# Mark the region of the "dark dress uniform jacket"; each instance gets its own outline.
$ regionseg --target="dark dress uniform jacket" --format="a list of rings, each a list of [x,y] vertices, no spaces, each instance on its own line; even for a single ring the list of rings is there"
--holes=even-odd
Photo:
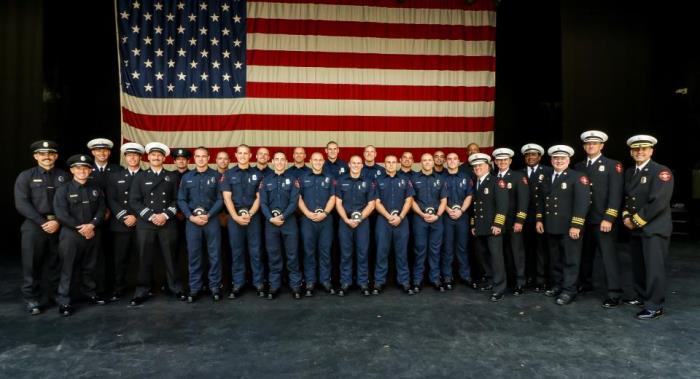
[[[83,185],[73,180],[72,180],[64,186],[59,187],[54,198],[54,205],[56,216],[63,227],[70,230],[76,231],[77,226],[90,223],[98,227],[104,219],[106,208],[104,195],[98,184],[90,181]]]
[[[625,202],[623,212],[623,218],[630,218],[635,225],[642,228],[642,232],[646,236],[659,235],[665,237],[670,237],[672,232],[672,223],[670,203],[674,185],[673,176],[669,168],[650,160],[638,175],[634,175],[635,167],[628,168],[625,173]]]
[[[134,212],[129,205],[129,193],[133,180],[138,174],[140,170],[133,175],[125,168],[118,172],[114,172],[110,175],[106,192],[107,204],[113,215],[110,221],[110,230],[120,232],[126,232],[134,230],[128,227],[124,224],[125,216],[134,215]]]
[[[20,173],[16,180],[14,189],[15,205],[18,212],[27,219],[38,225],[48,222],[47,215],[54,215],[53,199],[57,188],[63,185],[72,178],[65,171],[55,168],[47,172],[42,167],[37,166]]]
[[[528,176],[528,167],[523,168],[523,172],[527,179],[528,180],[530,200],[527,212],[527,220],[534,223],[537,213],[537,202],[541,192],[540,188],[546,177],[550,179],[554,168],[542,164],[538,164],[537,169]]]
[[[175,224],[177,209],[178,188],[177,185],[177,175],[173,172],[162,169],[158,176],[150,169],[138,173],[134,178],[131,187],[129,195],[129,202],[132,209],[138,218],[137,227],[152,229],[157,229],[158,227],[150,222],[149,219],[153,214],[163,213],[167,214],[168,219],[164,227]]]
[[[621,164],[617,161],[601,156],[587,168],[587,160],[577,163],[574,169],[585,174],[588,178],[590,183],[591,198],[592,202],[586,220],[589,224],[598,225],[604,220],[614,223],[618,215],[618,211],[621,205],[623,190],[623,169]]]
[[[541,192],[538,198],[538,211],[536,216],[538,220],[544,220],[544,227],[547,234],[567,234],[570,228],[583,229],[586,215],[590,205],[590,197],[589,180],[583,173],[566,168],[552,184],[552,176],[543,178]]]
[[[109,184],[109,179],[111,174],[120,172],[123,168],[116,164],[108,163],[105,167],[103,172],[100,172],[98,167],[94,163],[92,166],[93,170],[89,177],[89,180],[94,181],[101,188],[103,192],[106,192],[106,189]]]
[[[524,224],[526,219],[530,200],[530,191],[527,178],[522,172],[516,171],[509,169],[503,177],[502,179],[505,181],[509,196],[508,205],[508,210],[506,214],[506,221],[505,225],[507,230],[512,230],[514,223]]]
[[[474,215],[471,222],[472,227],[474,228],[477,236],[487,236],[492,234],[491,227],[495,226],[500,228],[504,228],[506,220],[506,215],[509,206],[507,184],[503,179],[499,179],[488,173],[480,185],[478,185],[479,178],[475,179]]]

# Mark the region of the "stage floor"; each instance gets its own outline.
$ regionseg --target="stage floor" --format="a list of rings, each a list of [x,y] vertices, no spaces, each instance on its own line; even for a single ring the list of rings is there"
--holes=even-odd
[[[667,269],[669,284],[665,316],[649,322],[635,319],[636,307],[625,305],[608,311],[600,307],[604,291],[579,296],[571,306],[556,306],[551,298],[530,292],[518,298],[508,295],[500,304],[489,303],[488,294],[459,286],[454,292],[438,293],[429,288],[414,297],[390,287],[384,294],[365,298],[356,291],[344,298],[322,294],[295,302],[286,291],[275,301],[261,300],[249,291],[241,298],[213,303],[208,297],[190,305],[160,294],[140,308],[128,308],[126,300],[104,306],[77,305],[77,312],[70,318],[59,317],[55,306],[35,317],[25,312],[20,297],[20,260],[6,257],[0,261],[0,378],[32,377],[201,377],[411,377],[637,377],[700,377],[700,245],[695,242],[675,241],[672,246]],[[622,253],[626,290],[630,290],[629,257]]]

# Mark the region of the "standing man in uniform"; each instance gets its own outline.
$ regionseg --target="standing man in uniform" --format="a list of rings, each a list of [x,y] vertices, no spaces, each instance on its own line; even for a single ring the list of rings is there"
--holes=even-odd
[[[580,137],[583,143],[583,147],[587,155],[587,159],[575,165],[574,169],[585,174],[590,179],[591,205],[588,212],[584,229],[581,268],[579,279],[579,292],[593,291],[592,279],[593,275],[594,259],[599,249],[603,262],[608,295],[601,305],[605,308],[614,308],[621,303],[622,287],[619,272],[619,263],[615,245],[615,223],[622,200],[624,178],[622,166],[620,162],[608,158],[602,155],[602,150],[608,137],[604,132],[593,130],[582,133]]]
[[[37,162],[37,166],[21,172],[15,181],[14,190],[15,208],[25,219],[21,226],[21,254],[23,281],[21,289],[27,310],[33,315],[38,315],[41,311],[42,294],[41,289],[42,275],[45,264],[48,268],[49,296],[53,296],[58,286],[59,274],[58,246],[60,225],[55,215],[53,202],[56,189],[60,186],[65,184],[69,175],[64,171],[55,167],[55,163],[58,156],[58,146],[55,142],[47,140],[40,140],[31,144],[30,149],[33,153],[33,157]]]
[[[209,264],[208,275],[208,281],[213,301],[220,301],[220,289],[222,272],[220,258],[220,236],[221,232],[218,220],[218,215],[223,207],[223,201],[218,186],[220,176],[217,171],[208,166],[210,156],[208,150],[202,146],[194,150],[195,169],[184,174],[180,183],[178,195],[178,205],[187,220],[185,233],[187,242],[189,281],[189,293],[187,299],[189,303],[196,301],[202,289],[202,258],[203,254],[202,245],[205,245]]]
[[[295,147],[293,151],[293,165],[289,169],[289,173],[293,175],[297,179],[299,179],[311,172],[311,169],[307,166],[305,162],[306,158],[306,153],[304,147]]]
[[[145,146],[150,166],[148,170],[140,172],[134,177],[129,194],[129,202],[134,213],[138,215],[136,230],[136,235],[139,254],[139,265],[136,290],[130,303],[133,307],[140,305],[149,297],[156,251],[160,250],[165,265],[168,288],[181,301],[187,300],[177,275],[175,257],[178,241],[176,220],[178,187],[176,174],[164,169],[163,162],[170,153],[170,149],[162,143],[152,142]]]
[[[323,173],[332,176],[335,180],[348,173],[348,166],[346,162],[339,158],[339,153],[340,149],[338,143],[334,141],[329,141],[326,146],[325,151],[327,158],[325,162],[324,161]]]
[[[228,230],[232,253],[232,288],[228,298],[233,299],[239,297],[245,284],[246,252],[250,259],[252,274],[253,284],[259,297],[265,297],[263,265],[261,259],[261,221],[258,212],[260,204],[258,189],[263,176],[259,171],[250,166],[251,151],[249,146],[242,144],[237,147],[236,154],[238,165],[228,170],[221,179],[220,188],[222,192],[224,203],[231,217],[228,221]]]
[[[624,302],[645,308],[635,316],[639,319],[645,320],[659,318],[664,312],[666,279],[665,270],[665,258],[668,254],[670,239],[672,231],[672,221],[670,204],[674,185],[674,180],[670,169],[656,162],[651,159],[658,139],[648,135],[637,135],[626,140],[636,167],[629,167],[625,173],[625,201],[623,209],[623,220],[625,227],[631,231],[630,252],[633,267],[634,289],[637,297]]]
[[[189,166],[191,155],[190,151],[186,149],[182,148],[177,148],[179,149],[174,149],[173,158],[176,170],[174,171],[178,177],[178,183],[186,173],[190,171]]]
[[[444,166],[446,161],[446,156],[444,152],[440,150],[433,152],[434,164],[434,172],[441,175],[446,174],[447,171]]]
[[[315,284],[320,282],[325,291],[330,294],[335,294],[331,279],[331,249],[334,237],[333,228],[333,217],[331,213],[335,206],[335,180],[329,175],[323,173],[324,160],[322,153],[316,152],[312,154],[310,161],[312,172],[300,178],[300,195],[298,205],[302,213],[300,229],[304,252],[304,275],[306,283],[305,297],[313,296]]]
[[[219,151],[216,156],[215,161],[216,165],[216,169],[219,174],[222,175],[230,168],[230,158],[228,152],[224,151]]]
[[[468,252],[469,218],[467,213],[472,203],[473,193],[473,182],[472,178],[459,170],[460,162],[458,154],[450,152],[447,156],[447,171],[444,177],[447,188],[447,215],[444,219],[444,234],[442,250],[443,252],[441,270],[446,290],[453,290],[453,277],[452,262],[456,255],[458,262],[458,272],[460,280],[469,287],[476,289],[476,285],[472,278]]]
[[[548,285],[549,281],[549,255],[546,236],[536,231],[536,217],[537,211],[536,206],[540,192],[540,189],[545,178],[551,178],[552,172],[552,168],[541,163],[541,159],[544,154],[544,147],[534,143],[529,143],[522,146],[521,151],[523,155],[526,166],[523,170],[528,181],[530,198],[525,223],[523,229],[523,236],[526,258],[526,283],[534,283],[534,291],[537,293],[542,293],[549,289]]]
[[[122,168],[118,165],[113,163],[109,163],[109,159],[113,145],[111,140],[104,138],[96,138],[88,142],[87,146],[91,153],[94,159],[93,169],[90,175],[89,179],[94,180],[104,192],[108,183],[109,175],[112,173],[121,171]]]
[[[414,248],[413,293],[420,293],[425,267],[426,254],[429,262],[429,279],[435,290],[444,292],[445,290],[440,280],[440,259],[444,225],[441,218],[447,206],[447,189],[444,179],[433,171],[434,163],[432,154],[426,153],[421,156],[421,171],[413,175],[412,183],[415,193],[412,207],[414,214],[413,220]]]
[[[273,170],[269,167],[270,157],[270,153],[268,149],[264,147],[260,147],[256,152],[256,162],[255,169],[263,175],[264,177],[273,173]]]
[[[231,283],[230,270],[228,269],[231,265],[230,245],[227,226],[229,215],[225,206],[224,205],[218,215],[218,222],[220,226],[220,236],[221,243],[220,247],[221,255],[222,277],[222,283]],[[216,156],[215,160],[216,164],[216,170],[219,175],[219,182],[221,178],[230,167],[230,158],[228,152],[224,151],[219,151]]]
[[[548,148],[548,154],[552,157],[553,175],[549,178],[545,178],[541,187],[541,192],[538,198],[536,228],[538,233],[546,233],[549,247],[550,256],[552,287],[544,293],[548,297],[556,297],[556,305],[566,305],[573,301],[577,293],[577,284],[580,268],[582,241],[582,231],[590,204],[590,191],[589,180],[584,174],[569,168],[570,158],[575,153],[571,147],[564,145],[556,145]]]
[[[362,177],[368,177],[371,179],[376,181],[381,176],[385,175],[385,168],[378,164],[377,165],[375,160],[377,155],[376,147],[372,145],[367,145],[364,149],[363,153],[364,163],[362,170]]]
[[[496,179],[490,174],[491,166],[491,157],[482,153],[474,153],[469,156],[469,163],[473,167],[476,178],[474,201],[474,212],[471,227],[472,235],[476,237],[475,242],[476,251],[479,256],[489,282],[479,289],[486,291],[491,289],[492,293],[490,300],[496,302],[503,300],[506,287],[506,276],[503,251],[503,235],[508,207],[508,195],[506,182],[502,179]]]
[[[61,264],[61,271],[56,300],[59,306],[58,312],[63,316],[70,316],[74,311],[71,301],[71,284],[75,281],[79,282],[83,293],[87,296],[90,303],[96,305],[104,305],[105,301],[97,295],[95,282],[93,276],[100,251],[100,239],[101,231],[98,227],[104,220],[106,209],[104,194],[98,184],[88,180],[92,167],[92,160],[87,155],[79,154],[69,158],[67,162],[73,176],[72,180],[57,189],[54,199],[54,207],[57,218],[63,227],[60,232],[59,253]],[[74,273],[79,276],[80,280],[74,280]]]
[[[406,151],[402,153],[400,161],[401,166],[399,172],[398,170],[398,175],[404,176],[405,178],[410,180],[415,171],[413,171],[414,158],[412,153],[410,151]]]
[[[372,293],[376,295],[380,294],[385,286],[388,267],[388,260],[390,249],[393,243],[397,274],[397,281],[405,293],[414,294],[410,284],[410,273],[407,258],[407,245],[410,232],[408,223],[405,219],[411,208],[414,192],[410,179],[397,175],[398,162],[395,155],[387,155],[385,159],[386,174],[377,179],[377,198],[375,204],[378,215],[376,225],[376,264],[374,276],[374,285]]]
[[[177,232],[178,238],[176,256],[176,264],[178,276],[185,277],[188,275],[187,269],[188,265],[188,255],[186,233],[186,226],[187,220],[181,209],[178,209],[176,216],[177,218]],[[175,167],[174,173],[177,175],[177,188],[179,188],[182,177],[189,171],[189,165],[191,156],[191,152],[189,150],[182,148],[172,149],[172,154]],[[207,289],[206,278],[204,278],[205,281],[204,288]],[[165,289],[164,285],[161,289]]]
[[[518,296],[523,294],[526,281],[525,271],[526,267],[523,234],[523,226],[525,222],[529,205],[529,187],[527,179],[522,172],[510,170],[514,151],[508,148],[495,149],[493,154],[497,171],[496,177],[505,181],[509,196],[505,227],[503,231],[504,245],[504,252],[506,256],[506,267],[511,268],[512,276],[515,281],[513,288],[513,295]]]
[[[265,227],[266,250],[268,255],[269,273],[269,290],[266,298],[270,300],[275,299],[281,286],[281,278],[284,260],[282,256],[284,250],[290,288],[294,299],[299,301],[302,297],[301,290],[302,279],[299,267],[299,257],[298,253],[299,241],[299,232],[295,215],[299,197],[299,183],[292,173],[287,172],[287,160],[285,154],[281,152],[276,152],[273,158],[274,173],[264,178],[260,185],[260,209],[266,220]]]
[[[134,178],[141,170],[140,165],[142,156],[145,151],[144,147],[137,143],[130,142],[122,145],[121,150],[127,166],[121,171],[112,173],[109,178],[106,195],[107,204],[113,215],[110,220],[110,228],[113,238],[114,260],[114,270],[115,274],[114,289],[109,299],[111,301],[118,301],[123,297],[127,286],[126,278],[131,252],[137,249],[135,228],[137,221],[137,216],[129,205],[129,192]]]
[[[369,229],[369,224],[366,220],[374,210],[376,197],[375,184],[370,178],[361,178],[363,163],[359,156],[355,155],[349,160],[350,173],[338,179],[336,189],[337,193],[336,208],[341,221],[339,225],[339,238],[341,257],[340,266],[341,270],[340,287],[338,291],[338,296],[345,296],[353,282],[353,257],[357,263],[357,283],[360,287],[362,294],[366,296],[370,295],[369,283],[368,260],[369,240],[370,236]]]

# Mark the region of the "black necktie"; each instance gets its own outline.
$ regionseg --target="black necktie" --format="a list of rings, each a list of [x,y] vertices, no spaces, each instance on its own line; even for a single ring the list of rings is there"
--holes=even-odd
[[[636,167],[634,173],[635,176],[639,174],[640,170],[639,167]]]
[[[589,159],[587,162],[587,166],[585,167],[590,167],[592,163],[593,162]]]
[[[560,174],[559,173],[555,173],[553,181],[554,182],[557,180]]]
[[[99,167],[99,171],[100,173],[104,172],[104,168],[103,167]]]
[[[477,179],[477,184],[476,188],[477,192],[480,188],[482,180],[480,178],[478,181]]]

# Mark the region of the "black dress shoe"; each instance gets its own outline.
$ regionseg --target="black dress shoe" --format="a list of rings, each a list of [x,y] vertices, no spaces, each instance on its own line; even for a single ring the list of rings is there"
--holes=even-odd
[[[314,295],[314,284],[307,284],[305,288],[305,297],[313,297]]]
[[[636,318],[642,320],[648,320],[655,319],[663,315],[663,309],[659,309],[655,311],[650,310],[648,309],[644,309],[636,314]]]
[[[228,297],[230,299],[235,299],[241,296],[242,295],[242,291],[240,287],[233,287]]]
[[[555,301],[557,305],[567,305],[571,303],[574,299],[574,297],[573,296],[568,294],[562,293],[557,297]]]
[[[421,285],[417,284],[414,284],[412,288],[414,294],[419,294],[421,291]]]
[[[504,295],[501,293],[496,293],[492,294],[489,300],[492,302],[498,302],[504,299]]]
[[[211,297],[214,302],[217,302],[221,300],[221,295],[218,293],[212,293]]]
[[[292,296],[294,300],[300,300],[302,299],[302,295],[300,290],[298,289],[294,290],[293,288],[292,292]]]
[[[370,296],[371,294],[371,292],[368,286],[362,286],[360,290],[363,296]]]
[[[138,306],[142,305],[145,300],[145,298],[143,297],[135,297],[131,299],[129,305],[132,306]]]
[[[192,293],[188,295],[186,300],[188,304],[189,303],[194,303],[198,298],[199,297],[197,293]]]
[[[445,288],[442,283],[432,283],[432,286],[435,291],[441,292],[445,292]]]
[[[557,287],[554,287],[549,289],[544,292],[544,295],[548,297],[554,297],[559,295],[562,291],[561,289]]]
[[[493,286],[491,284],[485,283],[479,287],[480,292],[481,291],[489,291],[493,290]]]
[[[60,305],[58,309],[59,314],[62,316],[66,317],[71,316],[74,312],[74,308],[70,305]]]
[[[323,287],[325,292],[330,295],[335,295],[336,293],[335,289],[333,287],[329,282],[328,284],[324,284]]]
[[[267,294],[267,295],[265,298],[268,300],[273,300],[277,298],[278,294],[277,289],[271,289]]]
[[[344,297],[349,291],[349,286],[345,285],[342,285],[337,292],[337,295],[341,297]]]
[[[537,293],[541,293],[545,292],[550,288],[545,284],[544,284],[541,283],[534,286],[533,291]]]
[[[372,294],[374,295],[378,295],[382,293],[384,289],[384,286],[380,284],[379,285],[375,284],[372,290]]]
[[[109,298],[108,300],[111,302],[115,302],[120,300],[123,296],[123,294],[119,291],[115,291]]]
[[[519,296],[523,294],[524,292],[524,288],[521,286],[517,286],[513,291],[513,295],[515,296]]]
[[[468,287],[472,289],[478,289],[478,284],[475,282],[470,278],[468,279],[461,279],[460,282]]]
[[[451,280],[449,281],[445,281],[443,285],[443,288],[448,291],[452,291],[454,288],[454,284]]]
[[[98,296],[92,296],[88,298],[88,300],[89,304],[94,305],[105,305],[106,303],[106,301],[100,297]]]
[[[188,299],[187,295],[183,292],[177,292],[175,295],[176,298],[181,301],[186,301]]]
[[[636,306],[643,307],[644,306],[644,302],[640,299],[638,298],[635,298],[631,299],[623,299],[622,301],[627,304]]]
[[[262,287],[257,287],[256,290],[257,296],[263,298],[261,297],[266,297],[266,293],[265,292],[264,287],[260,286]]]
[[[620,298],[608,298],[606,299],[605,299],[601,306],[604,308],[609,309],[614,308],[621,304],[621,302]]]
[[[406,294],[410,295],[414,295],[413,288],[409,285],[406,285],[402,286],[402,291]]]
[[[28,312],[32,315],[37,315],[41,313],[41,309],[39,303],[34,301],[32,301],[27,303],[27,308]]]

